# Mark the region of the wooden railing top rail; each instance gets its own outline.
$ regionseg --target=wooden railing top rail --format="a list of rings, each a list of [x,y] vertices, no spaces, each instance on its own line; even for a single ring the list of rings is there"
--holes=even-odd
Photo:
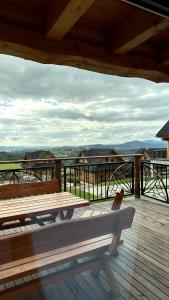
[[[53,162],[63,160],[75,160],[80,158],[79,156],[75,157],[60,157],[56,158],[40,159],[23,160],[12,160],[0,161],[0,164],[12,163],[16,163],[39,162]],[[140,158],[144,155],[142,154],[127,154],[123,155],[115,155],[99,156],[89,156],[81,157],[82,159],[86,159],[101,158],[106,158],[123,157],[135,157]]]

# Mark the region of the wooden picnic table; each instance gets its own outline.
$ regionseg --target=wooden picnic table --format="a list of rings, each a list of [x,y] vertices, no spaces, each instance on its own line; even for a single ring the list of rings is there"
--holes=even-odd
[[[56,193],[39,195],[33,196],[14,198],[0,201],[0,225],[2,226],[3,223],[14,221],[18,221],[19,220],[22,224],[22,221],[28,218],[33,220],[41,225],[46,225],[36,217],[40,216],[49,215],[47,214],[54,215],[54,220],[59,213],[61,219],[70,219],[73,215],[74,209],[80,207],[87,206],[90,204],[88,200],[85,200],[79,197],[68,192],[59,192],[61,193]]]

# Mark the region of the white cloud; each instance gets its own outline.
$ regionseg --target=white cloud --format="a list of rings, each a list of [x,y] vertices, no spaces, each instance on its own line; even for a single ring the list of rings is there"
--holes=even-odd
[[[124,78],[94,73],[67,67],[60,66],[44,65],[8,56],[0,55],[0,112],[1,116],[0,121],[0,139],[1,145],[71,145],[101,143],[118,143],[135,139],[152,139],[160,128],[168,119],[168,112],[169,84],[158,84],[148,81],[140,79]]]

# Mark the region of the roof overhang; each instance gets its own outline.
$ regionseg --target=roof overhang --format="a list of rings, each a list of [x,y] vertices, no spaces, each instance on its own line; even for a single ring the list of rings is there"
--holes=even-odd
[[[160,1],[140,0],[135,1],[129,0],[124,1],[114,0],[93,0],[33,0],[29,1],[17,0],[5,0],[0,3],[0,53],[12,55],[42,63],[51,64],[66,65],[102,73],[130,77],[138,77],[148,79],[157,82],[169,82],[169,24],[167,6],[165,15],[165,5],[160,5]],[[151,3],[151,11],[145,11],[145,6]],[[132,5],[137,3],[140,7],[144,5],[143,9]],[[157,16],[157,5],[160,12]],[[153,2],[155,5],[152,13]]]
[[[158,0],[121,0],[125,2],[141,8],[142,9],[166,18],[169,18],[169,4],[168,0],[162,0],[164,1]]]

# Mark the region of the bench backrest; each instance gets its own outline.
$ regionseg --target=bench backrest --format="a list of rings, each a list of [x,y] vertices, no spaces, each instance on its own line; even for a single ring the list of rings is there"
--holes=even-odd
[[[46,194],[50,193],[59,192],[59,187],[58,180],[54,179],[52,180],[41,182],[27,183],[9,184],[0,186],[0,200],[5,199],[15,198],[20,197],[36,195]]]
[[[127,207],[129,208],[122,209],[118,211],[99,216],[80,219],[74,220],[64,221],[60,223],[56,223],[30,232],[16,234],[9,237],[0,237],[0,261],[4,263],[9,261],[18,259],[19,258],[23,258],[46,251],[48,251],[73,244],[102,236],[108,234],[113,233],[117,233],[122,230],[131,227],[135,211],[134,207]]]
[[[112,208],[110,209],[115,210],[119,210],[121,206],[123,200],[124,194],[124,190],[122,187],[121,190],[116,192],[116,194],[114,200],[112,204]]]

